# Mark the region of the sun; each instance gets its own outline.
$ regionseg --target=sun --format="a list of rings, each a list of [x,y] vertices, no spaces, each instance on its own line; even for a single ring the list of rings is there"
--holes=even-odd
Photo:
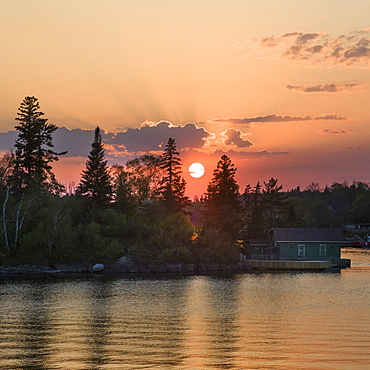
[[[205,172],[205,168],[204,168],[203,164],[199,163],[193,163],[189,166],[188,170],[191,177],[192,176],[194,178],[199,178],[203,176]]]

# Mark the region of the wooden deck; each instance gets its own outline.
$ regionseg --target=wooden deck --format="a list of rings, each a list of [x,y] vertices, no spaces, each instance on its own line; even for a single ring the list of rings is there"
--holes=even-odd
[[[243,264],[244,263],[252,267],[252,269],[271,270],[306,270],[317,271],[329,269],[332,267],[331,261],[292,261],[270,260],[243,260]]]

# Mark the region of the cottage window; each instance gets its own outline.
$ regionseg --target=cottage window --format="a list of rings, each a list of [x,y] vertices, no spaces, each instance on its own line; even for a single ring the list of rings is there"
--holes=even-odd
[[[319,251],[319,255],[322,256],[326,256],[326,244],[320,244]]]
[[[303,244],[298,244],[298,257],[302,257],[305,256],[305,245]]]

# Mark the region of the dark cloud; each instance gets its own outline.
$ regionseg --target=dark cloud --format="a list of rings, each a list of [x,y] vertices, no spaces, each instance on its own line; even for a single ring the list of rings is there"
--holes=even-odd
[[[163,121],[156,124],[144,124],[141,128],[129,129],[124,132],[117,132],[107,143],[115,146],[120,145],[124,145],[128,152],[146,152],[162,150],[169,137],[175,138],[178,150],[189,148],[202,148],[204,141],[210,134],[205,129],[199,128],[194,124],[187,124],[184,126],[174,126],[167,122]]]
[[[53,140],[54,146],[55,151],[68,151],[67,156],[72,157],[79,157],[77,156],[85,157],[88,155],[91,149],[91,144],[94,139],[94,129],[90,130],[76,129],[71,130],[65,127],[59,127],[55,132],[53,136]],[[114,134],[105,132],[101,129],[102,141],[106,142],[111,139]]]
[[[252,152],[252,151],[248,152],[242,151],[230,150],[226,151],[219,149],[214,152],[214,155],[219,155],[220,157],[224,154],[226,154],[231,157],[236,157],[244,159],[254,158],[255,159],[260,158],[264,158],[268,156],[285,155],[289,155],[289,152],[284,151],[278,152],[274,152],[267,150],[256,151]]]
[[[233,129],[229,129],[222,134],[225,136],[225,144],[228,145],[235,145],[239,148],[244,148],[249,147],[253,145],[249,140],[242,137],[242,133],[238,130]]]
[[[279,44],[279,40],[278,40],[273,36],[270,37],[262,38],[261,43],[264,47],[268,47],[271,48],[277,46]]]
[[[13,147],[18,135],[17,131],[11,131],[4,133],[0,133],[0,150],[10,152]]]
[[[281,46],[285,48],[281,55],[284,58],[295,60],[307,61],[317,63],[328,63],[334,65],[339,65],[351,67],[368,67],[370,64],[370,28],[362,30],[354,31],[347,35],[342,35],[338,37],[332,37],[322,32],[314,32],[310,33],[294,32],[286,33],[279,36],[272,36],[264,38],[260,41],[263,47],[274,48]]]
[[[310,116],[302,117],[283,116],[279,116],[274,114],[271,115],[264,116],[260,116],[249,118],[235,118],[231,117],[227,118],[222,118],[213,120],[213,122],[222,123],[247,124],[250,123],[254,123],[277,122],[300,121],[308,121],[312,119]]]
[[[343,56],[346,60],[355,59],[359,59],[361,58],[366,59],[370,57],[370,39],[368,38],[361,38],[361,39],[357,41],[357,42],[347,49],[342,48],[342,58]]]
[[[320,133],[318,134],[323,135],[347,135],[355,133],[351,130],[333,130],[325,129],[318,132]]]
[[[324,115],[315,117],[312,119],[317,120],[346,120],[349,118],[347,117],[335,115],[333,115],[327,114],[329,115]]]
[[[321,33],[300,33],[296,40],[296,43],[299,44],[305,44],[320,37],[321,35]]]
[[[133,156],[148,152],[162,151],[169,137],[176,139],[177,149],[182,150],[188,148],[200,148],[204,145],[205,139],[211,135],[204,128],[199,128],[194,124],[187,124],[184,126],[174,126],[167,122],[158,122],[160,123],[145,124],[141,127],[136,129],[128,129],[127,131],[114,133],[101,130],[102,140],[105,146],[106,154],[107,158],[113,158],[119,156]],[[74,129],[70,130],[64,127],[59,127],[54,133],[53,138],[54,150],[59,152],[68,150],[67,157],[87,157],[91,149],[91,144],[94,139],[94,129],[90,130]],[[15,130],[5,133],[0,133],[0,150],[8,151],[13,147],[18,134]]]
[[[271,115],[254,117],[250,118],[232,118],[234,117],[216,119],[211,122],[218,123],[229,123],[238,124],[261,123],[268,123],[289,122],[307,121],[322,120],[345,120],[349,118],[341,116],[335,115],[326,115],[313,117],[311,116],[281,116],[274,114]]]
[[[285,87],[289,90],[292,90],[307,93],[331,93],[348,92],[352,92],[354,89],[365,86],[365,84],[353,83],[342,84],[328,83],[323,84],[305,85],[288,85]]]

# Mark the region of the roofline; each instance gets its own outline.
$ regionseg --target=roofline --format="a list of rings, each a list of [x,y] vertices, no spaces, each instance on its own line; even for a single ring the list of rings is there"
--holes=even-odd
[[[340,241],[329,241],[315,240],[305,241],[301,240],[297,241],[293,240],[276,240],[276,242],[296,243],[338,243],[342,244],[347,242],[346,240]]]

